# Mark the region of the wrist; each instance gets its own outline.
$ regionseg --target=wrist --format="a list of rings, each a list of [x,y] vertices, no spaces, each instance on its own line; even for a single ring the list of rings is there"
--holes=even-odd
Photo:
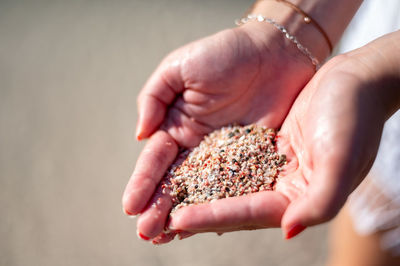
[[[299,51],[308,58],[315,67],[317,70],[320,66],[319,60],[310,52],[308,48],[302,45],[295,36],[290,33],[284,26],[278,23],[273,19],[260,15],[254,14],[249,14],[248,16],[237,21],[236,20],[236,24],[240,26],[245,24],[249,22],[249,21],[254,22],[260,22],[269,24],[278,31],[283,34],[283,36],[293,44],[291,47],[296,46],[298,51]],[[290,46],[286,46],[286,52],[290,50]],[[271,38],[268,38],[269,41],[271,41]],[[280,35],[280,36],[282,40],[282,35]],[[283,48],[286,45],[282,45]]]
[[[252,14],[259,14],[272,19],[281,25],[283,25],[291,35],[295,36],[300,43],[309,50],[312,55],[317,58],[319,62],[323,62],[330,52],[329,48],[320,32],[311,25],[304,22],[304,17],[298,13],[292,8],[280,2],[272,0],[266,0],[264,1],[259,1],[256,3],[251,11]],[[282,36],[283,44],[286,49],[293,49],[293,44]],[[269,25],[264,25],[264,27],[271,26]],[[290,1],[294,3],[297,1]],[[298,53],[296,49],[293,50]]]
[[[330,54],[330,49],[328,39],[335,45],[352,17],[362,1],[360,0],[338,0],[334,1],[326,0],[290,0],[291,3],[310,16],[320,27],[320,29],[311,23],[305,23],[303,15],[288,5],[274,0],[261,0],[256,2],[254,6],[250,9],[249,13],[255,14],[259,14],[274,20],[279,24],[284,26],[291,35],[295,36],[300,43],[309,50],[311,54],[315,57],[322,63]],[[264,23],[259,23],[264,25],[259,26],[260,33],[270,31],[271,26]],[[293,48],[293,43],[283,38],[282,43],[288,49]],[[340,16],[340,21],[336,18]],[[324,36],[324,32],[328,37]]]

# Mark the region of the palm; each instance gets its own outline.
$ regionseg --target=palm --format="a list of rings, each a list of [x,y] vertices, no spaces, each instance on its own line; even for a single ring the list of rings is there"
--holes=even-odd
[[[146,101],[154,101],[153,96],[164,105],[152,105],[152,110],[148,108],[140,108],[140,112],[146,112],[147,116],[142,122],[143,137],[148,137],[161,123],[180,146],[196,146],[205,134],[224,125],[236,122],[242,124],[257,123],[276,128],[280,126],[296,96],[305,83],[311,78],[312,72],[309,62],[296,59],[288,53],[276,52],[283,48],[271,41],[269,49],[265,52],[258,41],[252,39],[248,33],[238,29],[225,31],[178,49],[165,59],[143,90],[139,99],[139,106],[147,106]]]
[[[256,193],[242,198],[225,199],[203,206],[192,206],[184,208],[175,215],[172,223],[174,227],[192,232],[216,231],[221,232],[236,230],[283,226],[290,229],[295,223],[317,224],[328,220],[335,216],[351,192],[362,180],[369,170],[376,154],[384,119],[382,110],[370,93],[370,88],[364,84],[362,75],[371,75],[358,62],[334,60],[322,69],[297,98],[280,131],[279,152],[287,154],[288,163],[277,184],[276,191]],[[161,236],[159,241],[169,241],[168,237],[164,240]],[[376,106],[372,110],[369,106]]]
[[[277,190],[288,198],[290,203],[281,222],[283,226],[291,227],[293,220],[297,223],[311,225],[327,221],[334,217],[343,205],[348,196],[363,179],[371,167],[376,154],[384,121],[383,112],[375,98],[371,96],[371,88],[375,84],[363,82],[372,76],[362,63],[353,59],[345,59],[338,57],[327,64],[312,80],[298,97],[283,125],[281,131],[282,139],[280,152],[287,152],[292,161],[285,177],[278,183]]]
[[[260,42],[251,38],[249,34],[239,29],[227,30],[205,39],[188,45],[174,52],[164,60],[145,86],[139,98],[139,137],[144,138],[152,135],[138,160],[136,169],[127,187],[124,197],[124,206],[131,214],[142,213],[138,223],[138,230],[151,238],[160,233],[164,227],[171,204],[169,197],[155,191],[165,171],[174,159],[178,151],[177,146],[190,147],[198,145],[204,135],[224,125],[236,122],[242,124],[256,123],[275,128],[280,127],[298,93],[311,77],[313,70],[307,58],[298,59],[286,51],[274,39],[264,51]],[[235,220],[233,227],[213,229],[206,217],[212,209],[202,206],[193,206],[203,208],[203,211],[195,210],[196,219],[186,219],[192,215],[191,208],[184,208],[182,222],[193,221],[190,231],[230,231],[239,228],[253,228],[277,226],[288,200],[275,191],[267,193],[255,193],[264,198],[257,202],[275,200],[280,208],[270,209],[274,213],[257,215],[256,208],[254,213],[259,221],[243,225],[245,218]],[[218,201],[216,208],[231,210],[231,205],[240,204],[245,208],[249,201],[233,199]],[[274,215],[270,223],[265,224],[260,218]],[[222,217],[215,217],[214,224],[226,223]],[[160,126],[164,130],[157,130]]]
[[[302,217],[313,224],[319,223],[331,219],[341,207],[349,194],[361,181],[369,169],[376,153],[383,121],[381,114],[376,109],[372,110],[368,108],[374,99],[365,95],[365,85],[360,82],[360,77],[350,71],[343,72],[343,69],[352,69],[340,62],[335,61],[326,66],[300,94],[281,128],[278,146],[280,152],[287,155],[288,163],[277,184],[275,192],[260,192],[242,197],[225,199],[205,205],[191,206],[183,208],[176,213],[171,221],[174,228],[191,232],[205,232],[209,231],[224,232],[236,230],[275,227],[283,225],[289,228],[294,224],[290,224],[297,212],[305,212],[310,217]],[[156,238],[161,242],[167,242],[172,238],[169,234]]]

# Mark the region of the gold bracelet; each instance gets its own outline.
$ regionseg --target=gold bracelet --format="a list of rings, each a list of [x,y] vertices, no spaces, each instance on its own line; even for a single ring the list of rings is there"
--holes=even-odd
[[[247,16],[237,20],[235,22],[236,25],[239,26],[243,25],[251,21],[266,22],[270,24],[280,31],[288,39],[299,49],[299,51],[309,58],[314,66],[316,71],[319,69],[320,65],[318,59],[314,56],[312,54],[308,49],[299,42],[295,36],[291,35],[285,27],[277,23],[274,19],[268,18],[262,15],[254,14],[248,14]]]
[[[309,15],[297,6],[294,4],[286,0],[275,0],[273,1],[280,2],[288,6],[294,10],[296,12],[302,15],[303,16],[303,20],[306,24],[310,24],[314,25],[323,36],[327,43],[329,47],[330,52],[331,54],[333,50],[333,46],[332,43],[329,38],[327,34],[319,24]]]

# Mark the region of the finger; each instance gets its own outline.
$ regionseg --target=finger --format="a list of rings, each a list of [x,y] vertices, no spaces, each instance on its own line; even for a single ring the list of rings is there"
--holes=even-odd
[[[165,116],[167,107],[168,104],[155,95],[147,94],[141,96],[138,102],[139,110],[138,120],[136,130],[136,139],[140,141],[148,137],[158,128]]]
[[[138,218],[137,223],[137,232],[146,239],[153,239],[153,243],[158,244],[162,244],[171,241],[177,233],[180,239],[184,239],[181,237],[188,237],[192,234],[188,232],[178,231],[174,231],[167,233],[163,231],[166,227],[167,221],[172,205],[172,201],[171,197],[167,192],[163,192],[162,187],[159,187],[151,200],[146,208]]]
[[[331,169],[328,167],[319,167],[314,170],[311,177],[311,182],[309,183],[305,193],[290,203],[282,219],[282,229],[286,238],[288,239],[295,236],[307,227],[325,222],[334,218],[344,204],[350,192],[339,180],[342,179],[337,169]]]
[[[287,198],[279,193],[271,191],[265,191],[251,194],[244,196],[228,198],[219,200],[206,204],[195,205],[184,207],[173,214],[169,226],[171,230],[182,230],[192,232],[225,232],[238,230],[276,227],[280,226],[281,218],[288,204]]]
[[[196,235],[196,233],[188,232],[184,231],[179,233],[178,234],[178,239],[181,240],[188,238],[192,236]]]
[[[173,239],[174,241],[175,236],[178,235],[178,239],[181,240],[188,238],[196,234],[194,233],[193,233],[182,231],[184,232],[178,232],[162,233],[156,237],[152,240],[152,243],[157,245],[164,244],[171,242]]]
[[[135,215],[141,212],[145,207],[154,192],[156,187],[169,166],[174,160],[178,151],[177,145],[171,136],[167,133],[163,131],[157,131],[150,139],[141,153],[137,161],[135,169],[125,189],[123,197],[123,207],[128,215]]]
[[[172,136],[179,146],[186,147],[194,147],[198,145],[203,138],[205,134],[207,134],[214,129],[206,124],[201,123],[192,117],[190,117],[175,106],[169,109],[166,121],[163,123],[162,128],[166,131]]]
[[[226,95],[221,95],[215,96],[209,95],[208,103],[196,104],[188,102],[182,97],[177,98],[174,104],[174,108],[177,109],[186,116],[190,118],[195,118],[197,123],[207,127],[218,128],[224,125],[230,124],[234,121],[240,122],[240,123],[244,122],[243,114],[249,113],[243,107],[245,101],[248,101],[242,96],[241,98],[242,102],[238,102],[238,99],[230,97],[227,98]],[[190,90],[186,90],[185,93],[192,91]],[[223,97],[228,99],[222,99]]]
[[[148,205],[138,218],[137,223],[137,231],[142,235],[150,239],[154,238],[162,233],[166,225],[167,219],[172,206],[172,202],[170,194],[163,193],[161,188],[159,187],[157,191]]]
[[[179,64],[174,64],[165,60],[152,75],[143,88],[138,98],[138,110],[139,116],[136,131],[136,138],[139,140],[149,137],[161,124],[165,116],[168,107],[174,100],[177,94],[181,93],[183,90],[183,84],[180,77]]]
[[[168,243],[174,239],[177,234],[178,233],[172,232],[168,233],[162,233],[160,234],[152,240],[152,243],[156,245],[159,245]]]

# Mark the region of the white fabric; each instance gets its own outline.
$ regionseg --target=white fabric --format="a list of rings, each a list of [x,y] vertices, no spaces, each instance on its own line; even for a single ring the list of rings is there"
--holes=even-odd
[[[339,53],[346,52],[358,48],[379,37],[387,33],[400,29],[400,0],[365,0],[345,32],[341,40],[339,47]]]
[[[368,178],[364,181],[366,185],[359,188],[352,194],[349,200],[349,207],[355,229],[360,234],[365,235],[384,230],[389,230],[383,235],[381,245],[384,250],[389,250],[396,256],[400,256],[400,138],[400,111],[398,111],[386,122],[383,133],[377,157]],[[400,29],[400,0],[365,0],[343,37],[339,49],[339,53],[346,52],[358,48],[375,39],[387,33]]]
[[[400,206],[400,134],[400,111],[397,111],[385,124],[378,154],[372,169],[371,170],[371,174],[374,178],[375,183],[381,184],[383,193],[388,197],[396,201]]]

